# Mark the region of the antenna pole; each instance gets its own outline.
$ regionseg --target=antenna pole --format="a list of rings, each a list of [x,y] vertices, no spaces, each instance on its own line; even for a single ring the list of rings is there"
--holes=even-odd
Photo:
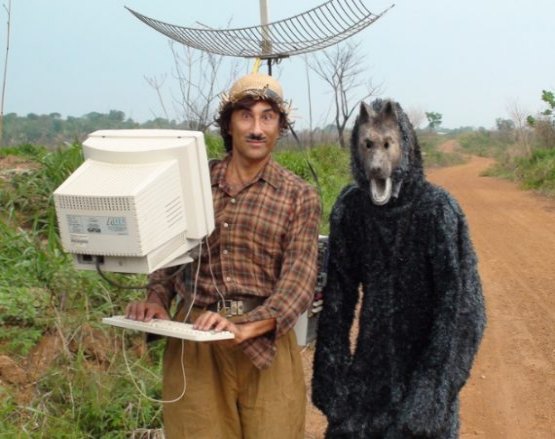
[[[262,55],[267,55],[271,54],[272,49],[271,44],[270,31],[268,27],[268,0],[259,0],[260,10],[260,17],[262,36],[261,47],[262,51]],[[268,74],[271,75],[272,73],[271,58],[267,57],[268,69]]]

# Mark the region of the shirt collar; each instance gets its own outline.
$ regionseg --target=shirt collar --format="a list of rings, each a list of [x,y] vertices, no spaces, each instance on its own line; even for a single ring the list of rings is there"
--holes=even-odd
[[[275,188],[278,189],[283,178],[282,174],[281,174],[279,165],[274,160],[272,156],[264,167],[258,178],[259,180],[263,180]],[[225,174],[231,158],[231,154],[227,154],[225,158],[214,165],[214,172],[211,173],[211,186],[221,186],[225,184]]]

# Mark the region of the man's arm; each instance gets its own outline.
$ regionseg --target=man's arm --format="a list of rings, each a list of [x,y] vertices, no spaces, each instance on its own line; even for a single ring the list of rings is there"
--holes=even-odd
[[[142,321],[149,321],[154,318],[161,319],[170,319],[169,311],[171,303],[175,295],[176,288],[175,287],[176,278],[175,274],[179,267],[174,267],[166,269],[161,269],[154,272],[149,276],[149,281],[147,289],[148,293],[147,298],[143,301],[132,302],[127,306],[125,314],[129,318]]]

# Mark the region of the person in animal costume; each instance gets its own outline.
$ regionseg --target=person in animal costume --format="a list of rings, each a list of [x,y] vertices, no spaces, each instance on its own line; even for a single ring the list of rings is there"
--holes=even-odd
[[[330,221],[328,281],[324,291],[324,307],[319,320],[312,386],[312,401],[328,418],[327,438],[393,439],[425,438],[448,439],[459,437],[459,393],[467,379],[485,327],[485,308],[475,254],[463,212],[457,202],[444,190],[426,181],[418,141],[410,121],[397,102],[376,99],[370,106],[362,102],[351,138],[351,166],[355,183],[345,188],[335,202]],[[360,286],[362,294],[356,348],[352,352],[349,334],[354,320]]]

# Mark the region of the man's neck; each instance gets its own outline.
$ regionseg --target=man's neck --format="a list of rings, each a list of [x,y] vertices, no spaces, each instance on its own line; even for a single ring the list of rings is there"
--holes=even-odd
[[[238,185],[236,184],[244,185],[247,183],[252,181],[260,172],[269,161],[271,159],[271,155],[269,155],[263,159],[258,161],[246,160],[243,158],[232,154],[228,167],[228,170],[226,176],[227,183]]]

